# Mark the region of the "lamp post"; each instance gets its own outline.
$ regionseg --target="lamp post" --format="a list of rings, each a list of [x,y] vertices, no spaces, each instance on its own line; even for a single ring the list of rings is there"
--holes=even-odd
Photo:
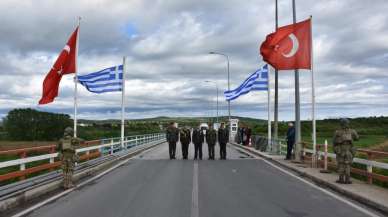
[[[219,91],[217,82],[212,81],[208,80],[204,81],[207,83],[214,83],[216,87],[216,122],[219,123]]]
[[[220,55],[225,57],[227,61],[227,65],[228,81],[228,91],[230,91],[230,67],[229,56],[223,53],[215,52],[209,52],[209,54]],[[229,131],[231,131],[231,113],[230,106],[230,102],[228,99],[228,115],[229,127]]]

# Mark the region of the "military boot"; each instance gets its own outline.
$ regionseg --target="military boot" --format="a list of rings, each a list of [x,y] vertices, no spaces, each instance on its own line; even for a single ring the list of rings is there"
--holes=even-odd
[[[339,177],[339,178],[336,182],[341,184],[345,184],[344,177],[345,176],[341,174]]]
[[[350,178],[350,176],[346,176],[345,179],[345,184],[352,184],[352,182]]]

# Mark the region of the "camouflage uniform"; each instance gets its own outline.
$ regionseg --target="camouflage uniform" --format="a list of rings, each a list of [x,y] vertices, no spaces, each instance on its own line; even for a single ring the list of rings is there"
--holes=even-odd
[[[189,145],[191,141],[191,133],[190,129],[189,129],[185,127],[181,130],[180,131],[180,141],[182,148],[182,153],[183,159],[187,159],[188,157],[188,151]]]
[[[208,145],[208,150],[209,158],[210,160],[214,160],[215,156],[214,152],[214,148],[217,140],[217,134],[216,130],[211,127],[206,133],[206,141]]]
[[[339,176],[339,180],[337,180],[338,183],[351,184],[350,175],[351,170],[351,166],[355,152],[353,145],[353,140],[358,140],[359,136],[355,130],[349,128],[349,121],[346,119],[341,119],[341,129],[336,130],[333,140],[333,144],[334,152],[336,155],[337,164]]]
[[[167,128],[166,133],[166,138],[169,144],[169,155],[170,159],[175,159],[176,148],[176,144],[179,138],[179,130],[172,124]]]
[[[63,179],[63,187],[66,189],[74,187],[73,182],[73,176],[75,165],[75,163],[79,161],[79,157],[76,153],[76,149],[80,144],[81,140],[73,137],[73,129],[69,127],[65,129],[64,138],[62,138],[59,142],[58,146],[59,154],[58,158],[62,161]]]

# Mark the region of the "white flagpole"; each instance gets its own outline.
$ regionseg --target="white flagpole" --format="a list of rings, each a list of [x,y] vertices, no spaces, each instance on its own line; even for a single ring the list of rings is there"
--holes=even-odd
[[[74,137],[77,138],[77,97],[77,92],[78,74],[78,55],[79,39],[80,27],[81,17],[78,17],[78,28],[76,46],[76,60],[75,67],[74,88],[74,131]]]
[[[312,134],[313,138],[313,164],[314,168],[316,165],[316,161],[315,163],[316,157],[316,129],[315,110],[315,82],[313,66],[313,47],[312,28],[312,16],[310,16],[310,20],[311,38],[311,76],[312,94],[312,126],[313,130]]]
[[[125,81],[126,63],[126,58],[124,55],[123,60],[123,65],[122,82],[122,94],[121,111],[121,145],[123,149],[124,147],[124,131],[125,123],[124,125],[125,107]]]
[[[270,97],[271,93],[270,82],[270,66],[268,63],[268,92],[267,90],[268,96],[268,105],[267,103],[268,111],[268,148],[270,148],[271,153],[273,150],[271,139],[271,102]]]

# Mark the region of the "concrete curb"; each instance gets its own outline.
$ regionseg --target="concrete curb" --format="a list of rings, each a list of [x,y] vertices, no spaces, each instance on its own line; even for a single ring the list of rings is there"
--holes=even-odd
[[[290,170],[295,173],[301,177],[306,178],[318,185],[334,191],[352,200],[356,201],[382,213],[383,214],[388,216],[388,206],[381,204],[362,196],[350,191],[340,188],[333,183],[323,180],[307,173],[299,170],[276,160],[271,157],[250,149],[244,146],[238,145],[239,144],[230,143],[231,145],[242,149],[254,155],[258,156],[267,160],[283,168]]]
[[[0,201],[0,212],[5,212],[11,210],[11,209],[24,204],[32,200],[45,195],[54,191],[62,188],[62,180],[57,180],[47,184],[28,190],[16,196]],[[119,161],[127,159],[137,155],[145,151],[165,142],[159,142],[152,145],[136,150],[125,155],[117,158],[110,161],[105,162],[97,166],[83,171],[74,175],[74,181],[76,182],[86,177],[92,177],[105,170],[113,166],[119,162]]]

